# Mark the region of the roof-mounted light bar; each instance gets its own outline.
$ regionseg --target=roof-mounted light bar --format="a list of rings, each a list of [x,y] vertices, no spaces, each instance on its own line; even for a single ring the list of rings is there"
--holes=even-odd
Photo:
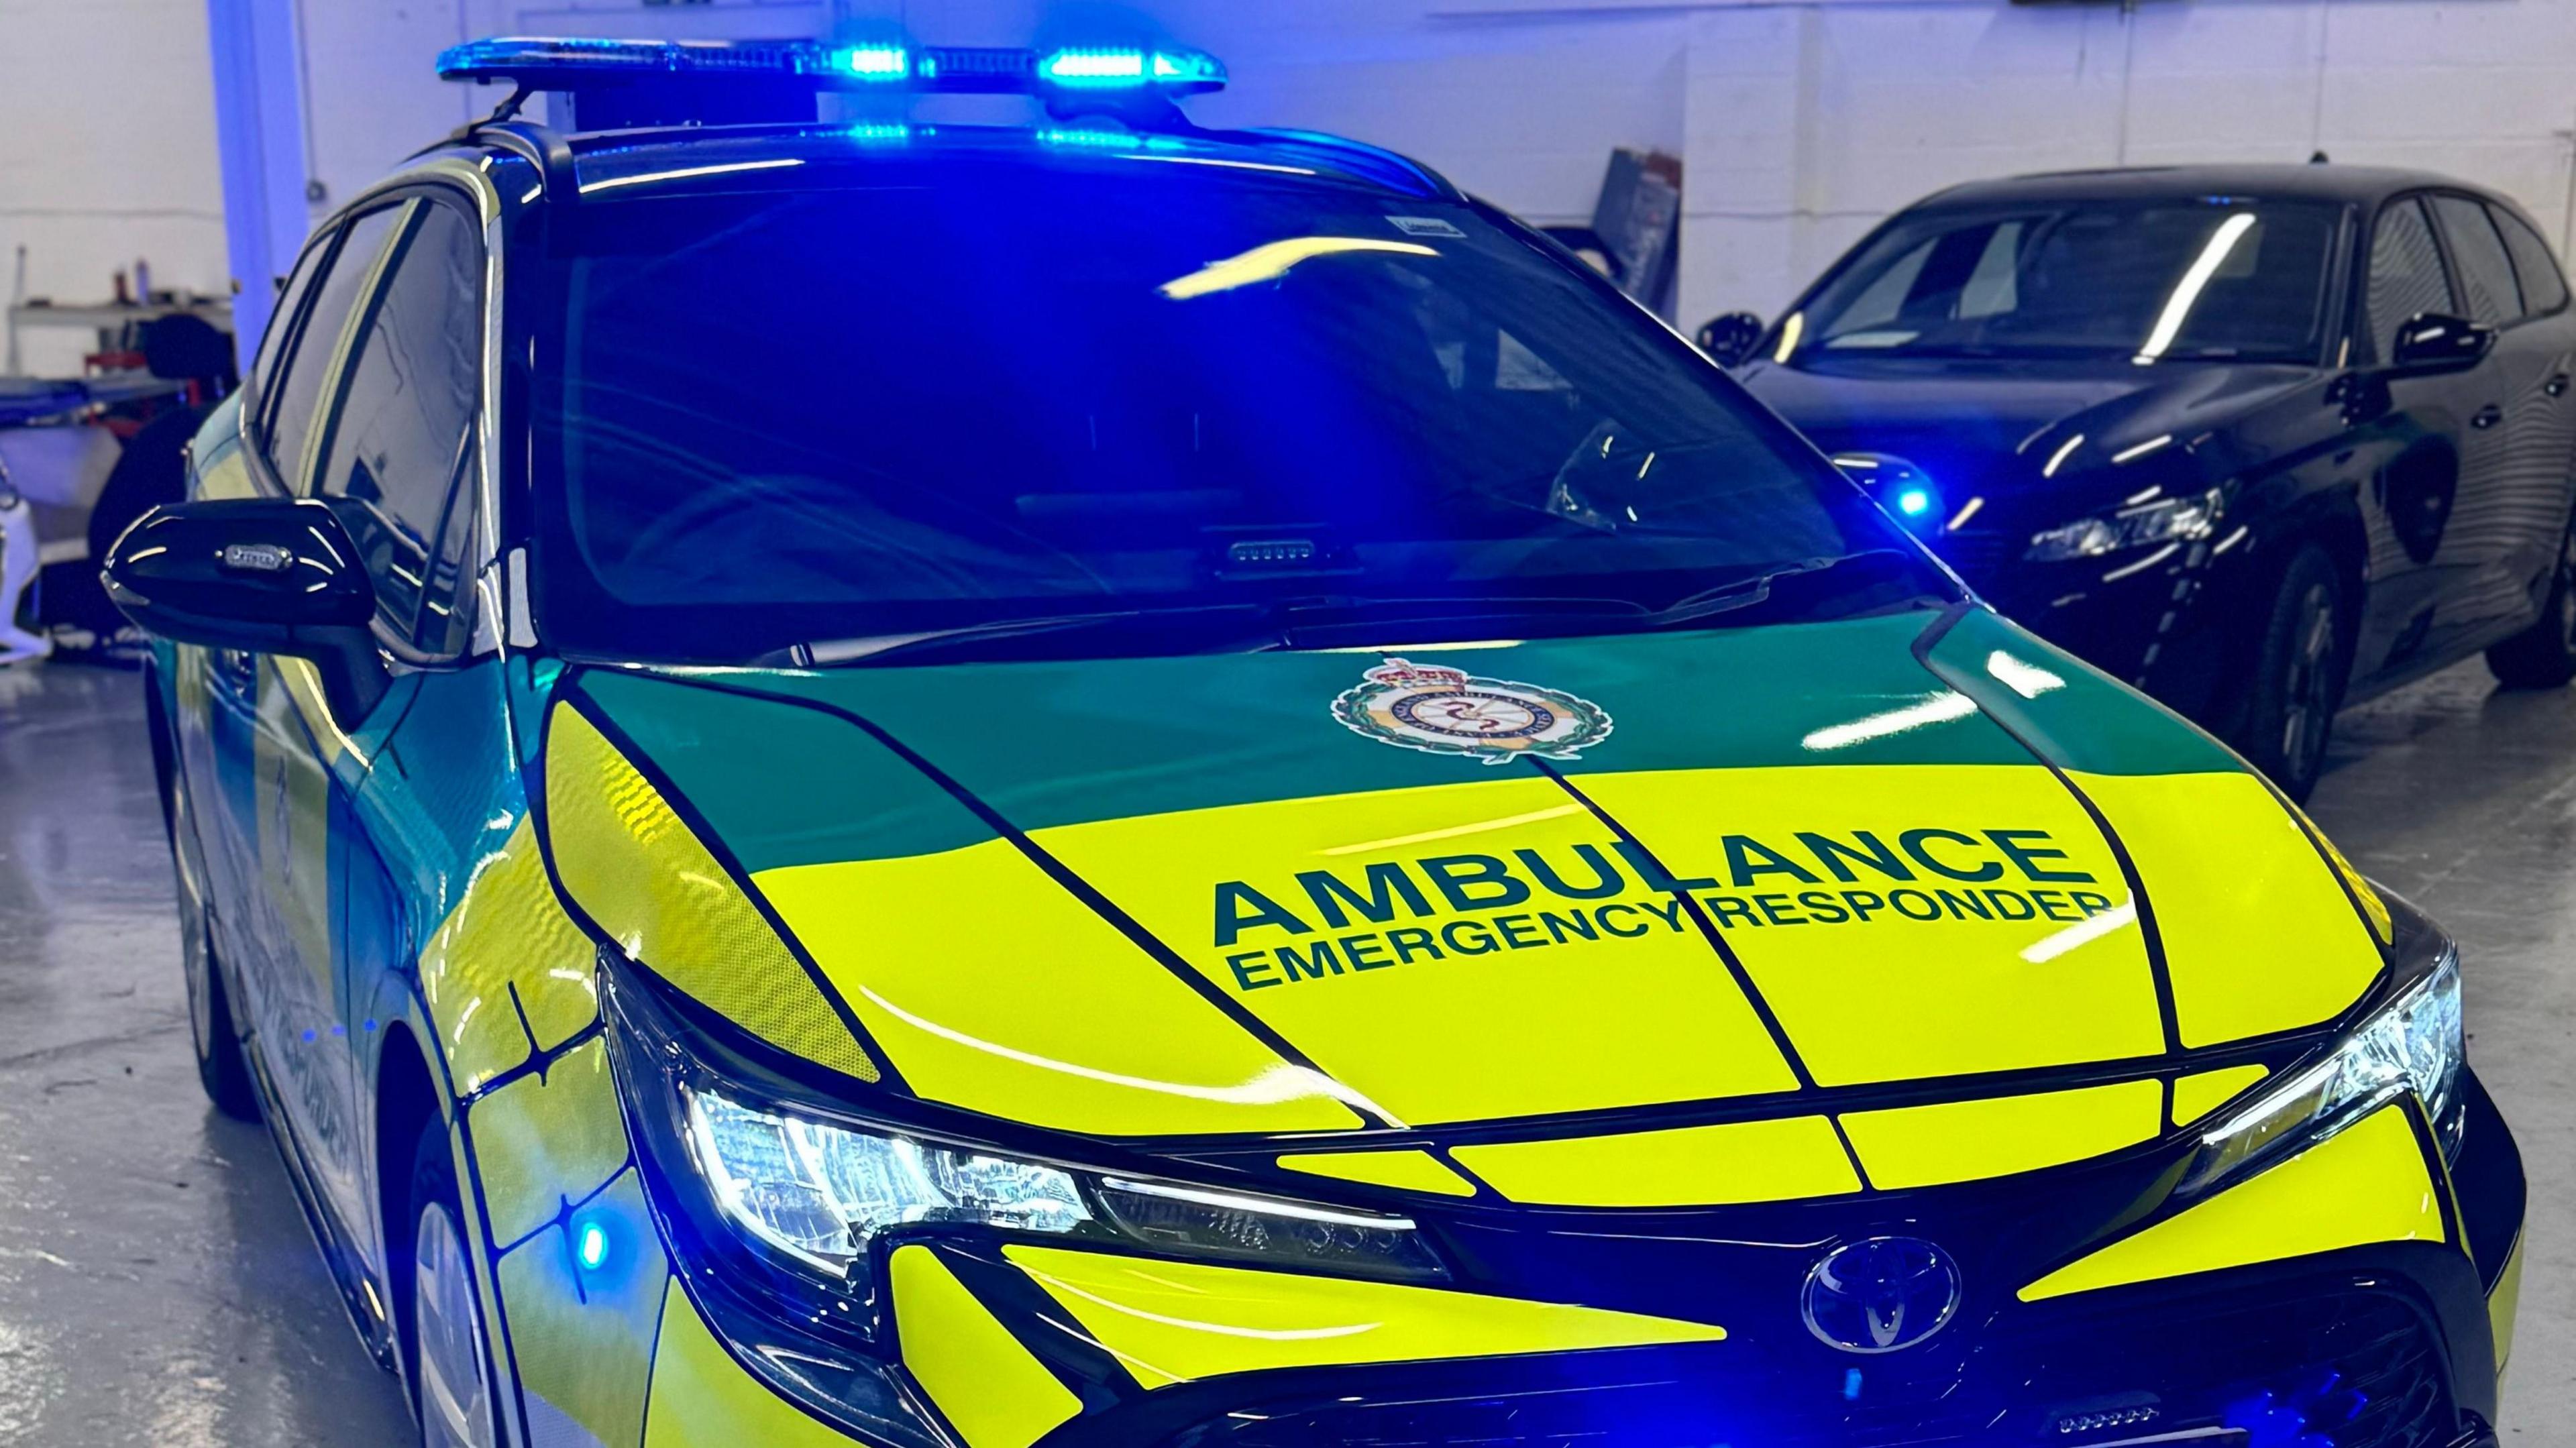
[[[834,46],[815,41],[645,41],[563,37],[501,37],[470,42],[442,52],[437,65],[442,78],[459,81],[506,81],[529,90],[574,90],[651,78],[689,81],[790,83],[823,90],[1054,95],[1120,93],[1173,97],[1221,90],[1228,79],[1223,63],[1202,51],[1168,47],[1070,47],[1041,52],[1026,49],[917,46],[888,42]]]

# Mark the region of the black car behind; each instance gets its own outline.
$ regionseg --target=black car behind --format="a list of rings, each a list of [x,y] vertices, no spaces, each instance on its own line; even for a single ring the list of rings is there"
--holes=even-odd
[[[1702,340],[1758,396],[1838,457],[1997,608],[2219,732],[2299,797],[2315,782],[2333,710],[2483,650],[2504,684],[2548,688],[2576,676],[2576,537],[2571,537],[2571,453],[2576,453],[2576,317],[2561,268],[2532,220],[2508,200],[2431,174],[2322,165],[2153,168],[2054,174],[1954,187],[1903,211],[1862,240],[1769,327],[1742,315],[1711,322]]]

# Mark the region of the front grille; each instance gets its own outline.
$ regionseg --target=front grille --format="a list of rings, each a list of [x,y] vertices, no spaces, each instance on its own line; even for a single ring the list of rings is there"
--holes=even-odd
[[[2384,1296],[2353,1294],[2330,1299],[2335,1316],[2309,1328],[2276,1317],[2241,1319],[2241,1355],[2228,1353],[2224,1335],[2204,1350],[2208,1369],[2221,1369],[2227,1360],[2297,1364],[2259,1376],[2239,1376],[2221,1413],[2230,1426],[2248,1428],[2255,1443],[2299,1443],[2304,1432],[2338,1448],[2436,1448],[2452,1439],[2454,1426],[2444,1390],[2445,1374],[2433,1339],[2413,1310]],[[2323,1304],[2302,1304],[2301,1318]]]
[[[1165,1439],[1164,1448],[1830,1448],[2083,1448],[2182,1429],[2221,1426],[2242,1431],[2241,1445],[2297,1444],[2299,1448],[2442,1448],[2455,1431],[2437,1340],[2407,1303],[2383,1294],[2350,1291],[2213,1312],[2135,1311],[2121,1316],[2066,1314],[1979,1342],[1954,1371],[1918,1379],[1893,1401],[1836,1362],[1823,1369],[1743,1373],[1730,1353],[1605,1355],[1578,1382],[1547,1359],[1529,1360],[1511,1391],[1404,1394],[1400,1379],[1371,1379],[1365,1391],[1243,1406]],[[1848,1359],[1874,1385],[1890,1379],[1895,1361]]]

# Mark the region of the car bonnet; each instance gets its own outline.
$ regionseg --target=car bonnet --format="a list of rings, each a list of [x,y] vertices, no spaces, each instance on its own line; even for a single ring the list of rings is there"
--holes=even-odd
[[[1650,1125],[1680,1103],[1745,1102],[1749,1115],[1796,1118],[1819,1093],[1914,1083],[1936,1099],[2063,1098],[2061,1158],[2146,1140],[2181,1118],[2163,1084],[2205,1051],[2320,1027],[2354,1007],[2385,969],[2386,911],[2296,810],[2205,734],[1978,608],[1754,629],[1349,651],[683,675],[576,669],[555,692],[543,764],[549,846],[569,903],[644,966],[788,1050],[933,1101],[1031,1126],[1144,1141],[1558,1119]],[[662,878],[588,864],[648,836],[685,842]],[[2069,1072],[2100,1083],[2128,1065],[2138,1090],[2032,1091]],[[673,926],[715,873],[731,887]]]

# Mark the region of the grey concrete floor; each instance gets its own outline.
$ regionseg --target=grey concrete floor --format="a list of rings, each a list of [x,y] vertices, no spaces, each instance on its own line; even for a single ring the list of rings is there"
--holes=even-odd
[[[216,1116],[195,1081],[171,894],[134,674],[51,665],[0,669],[0,1445],[227,1445],[397,1444],[412,1441],[399,1389],[364,1353],[338,1302],[264,1130]]]
[[[212,1114],[193,1078],[170,895],[134,676],[66,666],[0,669],[0,1445],[273,1445],[397,1443],[408,1433],[398,1389],[364,1355],[343,1317],[264,1134]],[[2463,940],[2473,1057],[2523,1142],[2534,1203],[2519,1342],[2505,1397],[2507,1441],[2542,1448],[2576,1442],[2576,693],[2500,695],[2474,662],[2347,713],[2314,812],[2360,866],[2431,911]]]

